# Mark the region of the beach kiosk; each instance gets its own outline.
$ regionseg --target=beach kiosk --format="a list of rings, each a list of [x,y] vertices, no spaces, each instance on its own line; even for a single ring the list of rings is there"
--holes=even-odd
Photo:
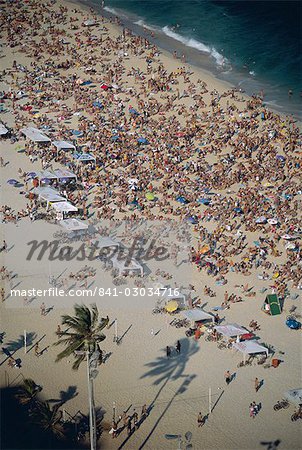
[[[131,274],[132,273],[138,273],[141,277],[144,275],[143,266],[137,261],[133,258],[132,257],[130,261],[127,261],[127,258],[123,259],[119,259],[118,256],[115,255],[111,260],[114,268],[118,270],[119,275],[122,275],[127,273]]]
[[[67,141],[61,140],[59,141],[52,141],[53,146],[56,148],[57,154],[57,156],[60,150],[68,151],[72,150],[75,151],[76,149],[75,145]]]
[[[51,143],[51,139],[47,136],[40,130],[34,127],[27,127],[20,130],[21,134],[22,134],[30,141],[36,144],[47,144]]]
[[[269,351],[267,348],[262,345],[261,345],[254,341],[245,341],[241,342],[237,342],[233,343],[233,349],[239,351],[243,354],[244,362],[246,361],[246,356],[249,355],[257,354],[261,354],[265,353],[266,357],[268,357]]]
[[[266,297],[262,310],[266,313],[273,316],[281,314],[282,311],[279,299],[277,295],[275,294],[268,294]]]

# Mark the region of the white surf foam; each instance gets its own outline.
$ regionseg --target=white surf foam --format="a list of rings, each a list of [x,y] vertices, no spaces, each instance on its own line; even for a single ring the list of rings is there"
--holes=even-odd
[[[187,38],[175,32],[167,26],[166,26],[162,28],[162,30],[166,35],[180,42],[189,47],[194,48],[204,53],[211,55],[219,66],[224,66],[228,62],[226,58],[225,58],[213,47],[209,47],[201,42],[193,38]]]
[[[135,22],[133,22],[137,25],[147,29],[151,31],[157,31],[156,28],[153,27],[147,24],[142,20],[141,19],[139,20]]]
[[[107,6],[105,6],[104,9],[105,10],[108,12],[117,16],[118,15],[115,9],[113,8],[111,8]]]

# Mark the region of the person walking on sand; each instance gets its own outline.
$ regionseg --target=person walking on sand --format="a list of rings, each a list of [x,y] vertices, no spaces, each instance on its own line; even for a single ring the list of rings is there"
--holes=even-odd
[[[171,356],[171,348],[168,346],[166,346],[166,354],[167,358],[170,358]]]
[[[57,327],[56,335],[57,334],[59,338],[61,334],[61,328],[59,324]]]
[[[147,410],[147,406],[145,403],[142,407],[141,416],[141,420],[143,420],[147,417],[148,413]]]
[[[39,345],[37,342],[35,345],[35,354],[38,358],[40,356],[40,352]]]
[[[200,411],[197,418],[198,427],[201,427],[204,423],[204,419]]]
[[[231,381],[231,375],[229,369],[227,372],[226,370],[225,376],[224,374],[225,380],[227,385],[229,385]]]
[[[176,350],[176,351],[179,355],[181,351],[181,344],[179,340],[178,340],[176,344],[176,348],[175,346]]]
[[[5,291],[3,287],[1,290],[1,301],[4,302],[5,300]]]
[[[131,435],[132,431],[132,429],[131,418],[129,417],[128,416],[127,429],[128,436]]]
[[[260,387],[260,383],[258,378],[256,377],[254,381],[254,385],[256,393],[257,393]]]
[[[43,316],[47,315],[46,314],[46,307],[44,302],[43,302],[40,307],[42,317]]]
[[[249,409],[250,417],[254,419],[255,417],[255,412],[254,407],[252,403],[250,403]]]
[[[137,430],[138,428],[138,412],[137,414],[136,410],[134,410],[133,417],[134,429]]]

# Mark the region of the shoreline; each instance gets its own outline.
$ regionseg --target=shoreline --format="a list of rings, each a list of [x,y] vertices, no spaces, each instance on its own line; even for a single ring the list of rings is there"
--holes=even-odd
[[[286,105],[274,105],[275,101],[273,92],[270,92],[270,81],[266,80],[250,77],[248,73],[241,72],[237,69],[234,70],[227,66],[223,67],[214,63],[213,57],[209,53],[200,51],[179,41],[179,40],[169,36],[160,29],[155,27],[145,28],[142,20],[127,11],[108,7],[102,8],[95,5],[75,0],[70,3],[82,5],[88,9],[91,7],[99,14],[111,19],[118,17],[122,23],[119,27],[124,25],[138,35],[147,38],[153,44],[172,58],[174,49],[179,55],[186,54],[186,64],[192,67],[195,71],[213,78],[217,84],[221,84],[226,88],[230,88],[234,87],[241,90],[243,85],[242,93],[247,97],[251,98],[254,95],[259,95],[260,91],[269,92],[269,100],[264,97],[263,104],[267,109],[284,117],[291,116],[301,125],[302,121],[302,116],[301,112],[302,102],[299,98],[293,103],[294,113],[290,108],[292,99],[287,101]],[[179,63],[182,63],[180,56]]]
[[[298,422],[290,421],[296,405],[277,412],[273,408],[289,389],[299,389],[301,369],[299,331],[290,329],[284,324],[292,306],[301,318],[301,214],[299,132],[296,124],[285,121],[280,114],[264,111],[259,102],[230,89],[207,73],[184,64],[164,50],[157,52],[142,39],[123,30],[112,20],[99,18],[96,27],[85,26],[83,22],[94,17],[81,3],[70,1],[25,4],[17,1],[3,7],[3,33],[7,47],[2,56],[3,68],[0,90],[6,93],[1,119],[12,128],[12,136],[0,140],[1,226],[1,245],[8,243],[0,253],[1,280],[0,333],[6,333],[1,346],[22,362],[21,368],[9,366],[5,351],[0,354],[0,389],[5,391],[8,382],[16,387],[26,378],[31,378],[42,387],[43,398],[51,406],[63,400],[61,415],[89,414],[86,362],[81,363],[78,371],[72,370],[73,354],[56,363],[57,354],[65,347],[53,345],[58,341],[58,326],[66,332],[61,315],[74,315],[74,303],[97,304],[101,318],[109,316],[111,326],[103,330],[107,338],[99,344],[108,357],[94,382],[95,405],[104,416],[98,447],[107,450],[126,449],[173,450],[177,441],[165,439],[166,434],[183,435],[191,431],[193,448],[211,450],[264,450],[263,443],[283,442],[279,450],[300,449],[301,435]],[[89,250],[95,241],[110,236],[123,248],[130,249],[135,236],[148,237],[147,252],[152,238],[167,249],[165,220],[172,225],[170,260],[146,259],[139,275],[131,268],[128,276],[100,260],[27,259],[31,241],[60,240],[60,248],[83,246]],[[256,342],[269,351],[266,368],[255,358],[250,366],[241,366],[242,354],[207,339],[216,313],[221,325],[238,324]],[[160,302],[163,309],[155,313],[159,296],[134,295],[134,288],[160,289],[178,289],[184,299],[170,316],[166,310],[169,298]],[[114,417],[141,412],[143,405],[147,405],[149,414],[131,435],[121,426],[117,437],[113,439],[109,432]],[[208,314],[211,320],[200,328],[202,336],[186,335],[190,328],[173,326],[173,319],[182,319],[187,309]],[[49,205],[39,197],[35,186],[40,183],[46,189],[51,186],[64,203],[69,202],[77,211],[62,216],[54,206],[58,198],[52,197]],[[277,292],[283,302],[282,314],[271,316],[263,312],[264,300],[271,291]],[[76,151],[93,155],[95,163],[77,161],[73,149],[55,147],[58,140],[76,144]],[[19,132],[27,126],[35,126],[50,139],[42,145]],[[81,290],[120,286],[125,295],[85,295]],[[88,230],[80,238],[65,232],[66,218],[76,220]],[[31,295],[33,287],[43,292],[55,283],[67,294],[63,297]],[[254,401],[262,406],[254,420],[250,416],[249,404]],[[58,169],[71,171],[76,183],[57,173]],[[180,229],[184,223],[190,243],[185,245]],[[206,420],[201,428],[196,421],[200,411]],[[276,369],[270,364],[274,357],[283,361]],[[255,393],[254,381],[256,377],[264,383]],[[226,383],[226,370],[234,374],[232,382]],[[89,447],[89,436],[86,432],[82,446]],[[11,426],[14,431],[19,422],[13,418]],[[256,320],[259,326],[254,332],[251,323]],[[25,292],[13,297],[12,289]],[[77,290],[80,295],[74,297],[66,295]],[[18,35],[18,26],[27,31]],[[175,350],[179,340],[182,352]],[[4,413],[10,409],[1,402]],[[124,230],[116,229],[121,220]],[[147,227],[137,231],[138,223]],[[24,335],[29,338],[24,348]],[[38,342],[40,353],[34,349]]]

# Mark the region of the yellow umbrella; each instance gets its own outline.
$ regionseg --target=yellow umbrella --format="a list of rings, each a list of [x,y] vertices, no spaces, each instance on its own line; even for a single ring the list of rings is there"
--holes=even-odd
[[[167,312],[173,312],[177,310],[178,308],[178,302],[174,300],[171,301],[170,301],[166,304],[165,308]]]
[[[207,245],[205,245],[201,248],[200,253],[203,254],[207,253],[210,249],[211,248]]]
[[[154,194],[150,192],[147,192],[145,195],[146,199],[150,201],[153,201],[155,198]]]

